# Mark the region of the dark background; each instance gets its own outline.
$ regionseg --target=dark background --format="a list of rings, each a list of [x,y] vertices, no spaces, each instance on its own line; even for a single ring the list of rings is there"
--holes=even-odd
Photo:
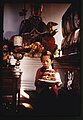
[[[82,60],[83,62],[82,57],[83,57],[82,52],[83,51],[82,48],[83,48],[82,45],[83,40],[82,40],[81,41],[81,47],[80,45],[81,49],[81,115],[76,117],[77,116],[73,117],[75,116],[63,116],[59,117],[61,116],[51,117],[53,116],[49,117],[39,117],[33,118],[33,116],[31,117],[27,117],[27,118],[24,116],[23,116],[20,118],[15,118],[15,116],[12,116],[12,118],[6,118],[4,115],[3,119],[0,115],[0,120],[5,119],[9,119],[7,120],[12,119],[10,120],[14,119],[18,119],[23,120],[21,119],[26,119],[31,120],[29,119],[34,120],[32,119],[38,120],[42,119],[43,120],[43,119],[50,120],[48,119],[53,120],[59,120],[57,119],[62,120],[82,120],[83,118],[83,102],[82,104],[83,100],[82,97],[83,99],[83,93],[82,95],[83,89],[82,91],[83,87],[82,89],[83,85],[82,80],[82,73],[83,75],[82,70]],[[24,2],[35,2],[33,1],[37,2],[41,1],[39,2],[50,2],[54,3],[52,2],[60,3],[58,2],[62,3],[66,3],[69,2],[67,3],[73,2],[71,3],[76,4],[76,2],[80,2],[81,4],[81,40],[82,38],[83,34],[82,36],[83,32],[82,34],[83,30],[82,29],[83,25],[82,20],[83,22],[82,10],[83,12],[82,8],[83,8],[82,4],[83,6],[83,0],[13,0],[15,1],[11,0],[1,0],[0,3],[0,37],[4,36],[3,35],[3,30],[2,32],[3,28],[2,30],[3,26],[3,11],[2,10],[4,1],[5,2],[20,2],[18,1],[22,2],[26,1]],[[1,47],[1,43],[0,45],[0,66],[1,64],[2,54],[1,50],[2,51]]]

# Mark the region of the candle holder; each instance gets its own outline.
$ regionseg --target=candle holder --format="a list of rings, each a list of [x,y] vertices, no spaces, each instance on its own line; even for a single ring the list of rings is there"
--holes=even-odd
[[[20,65],[20,61],[23,57],[24,55],[25,54],[20,51],[22,47],[23,39],[22,37],[17,35],[17,36],[14,37],[14,48],[13,55],[16,60],[15,66],[13,71],[14,71],[18,78],[20,74],[21,72]]]
[[[14,71],[17,76],[19,76],[21,71],[20,66],[20,60],[23,58],[24,54],[23,53],[15,52],[17,53],[13,53],[14,57],[16,60],[15,66],[13,71]]]

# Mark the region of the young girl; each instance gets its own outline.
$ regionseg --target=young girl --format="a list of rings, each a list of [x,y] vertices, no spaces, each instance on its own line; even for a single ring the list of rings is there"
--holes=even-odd
[[[50,90],[54,91],[57,96],[58,94],[58,87],[60,87],[62,83],[60,76],[60,75],[57,69],[53,69],[52,66],[53,62],[53,58],[54,58],[52,53],[48,51],[44,51],[41,56],[42,67],[37,70],[35,81],[36,90],[38,94],[39,94],[46,91],[47,89],[49,91]],[[38,79],[42,79],[43,76],[46,70],[54,70],[55,74],[55,78],[57,81],[57,83],[55,85],[51,86],[52,87],[46,85],[45,82],[42,82]]]

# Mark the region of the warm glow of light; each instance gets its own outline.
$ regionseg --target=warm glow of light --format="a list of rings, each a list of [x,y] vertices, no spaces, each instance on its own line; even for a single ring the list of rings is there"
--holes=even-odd
[[[42,66],[40,59],[41,58],[32,58],[25,56],[24,56],[20,63],[20,68],[22,72],[21,81],[21,89],[26,90],[26,91],[29,90],[36,90],[36,88],[34,84],[35,82],[35,77],[37,69]]]
[[[21,95],[27,98],[28,99],[31,97],[25,92],[24,91],[21,87]]]
[[[32,109],[33,108],[30,104],[26,103],[22,103],[23,106],[27,108],[31,108]]]

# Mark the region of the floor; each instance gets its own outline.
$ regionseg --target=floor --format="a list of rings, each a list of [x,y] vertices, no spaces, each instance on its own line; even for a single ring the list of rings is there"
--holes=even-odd
[[[1,106],[0,107],[0,115],[5,116],[3,115],[8,116],[13,116],[11,115],[21,116],[66,116],[64,115],[69,116],[75,115],[73,116],[79,116],[80,114],[80,97],[75,94],[71,93],[73,92],[67,93],[63,90],[61,91],[60,92],[59,96],[54,98],[54,102],[51,96],[50,99],[47,97],[46,96],[46,101],[42,99],[44,97],[45,99],[45,96],[42,97],[40,101],[40,104],[37,103],[39,103],[39,99],[38,98],[38,102],[36,98],[37,98],[35,91],[24,91],[30,95],[30,99],[24,98],[26,97],[21,96],[20,105],[18,106],[17,104],[16,109],[15,111],[14,111],[11,106],[12,102],[11,104],[11,97],[6,96],[6,97],[3,98],[3,101]],[[51,102],[48,102],[49,101]]]

